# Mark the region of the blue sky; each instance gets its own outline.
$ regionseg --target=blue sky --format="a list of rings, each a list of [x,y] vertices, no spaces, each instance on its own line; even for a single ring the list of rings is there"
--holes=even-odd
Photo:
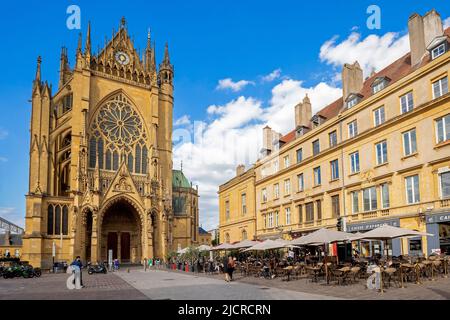
[[[158,63],[161,59],[165,41],[169,42],[172,61],[175,65],[175,120],[183,119],[175,128],[182,135],[185,129],[192,133],[193,121],[201,121],[206,143],[178,143],[175,152],[174,164],[177,168],[183,159],[186,175],[200,186],[201,202],[201,223],[207,228],[217,225],[217,186],[233,176],[234,167],[242,161],[248,166],[256,159],[257,153],[241,159],[235,156],[227,158],[228,153],[239,153],[250,145],[255,145],[256,134],[262,125],[268,123],[283,134],[292,129],[290,109],[308,92],[313,98],[313,108],[320,108],[340,95],[339,75],[341,63],[362,60],[365,73],[371,68],[379,69],[408,50],[407,21],[410,14],[416,12],[423,14],[435,7],[445,21],[450,15],[449,1],[345,1],[207,1],[91,1],[7,2],[2,5],[2,49],[0,53],[3,75],[0,81],[0,106],[2,113],[0,120],[0,215],[22,225],[25,212],[25,198],[28,182],[28,159],[31,82],[34,76],[37,56],[42,55],[42,77],[57,87],[60,49],[64,45],[68,47],[72,65],[79,31],[66,29],[67,7],[72,4],[80,5],[83,35],[89,19],[92,24],[93,50],[104,43],[104,36],[110,38],[113,26],[116,30],[121,17],[126,16],[129,31],[135,38],[135,45],[144,49],[148,27],[152,28],[152,37],[156,42]],[[366,26],[366,9],[371,3],[381,7],[381,30],[369,30]],[[224,131],[231,132],[231,141],[237,137],[243,137],[244,144],[234,143],[232,152],[226,145],[223,153],[212,147],[208,140],[216,141],[217,136],[224,137]],[[237,91],[230,88],[218,88],[219,80],[228,79]],[[377,55],[375,49],[386,49],[385,53]],[[262,78],[273,72],[272,80]]]

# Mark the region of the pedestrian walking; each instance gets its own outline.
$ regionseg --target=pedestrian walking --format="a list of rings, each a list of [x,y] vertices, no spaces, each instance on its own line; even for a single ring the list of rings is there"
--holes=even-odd
[[[235,267],[235,260],[230,256],[228,260],[227,271],[229,281],[233,281],[233,274]]]
[[[119,260],[116,258],[114,261],[114,270],[117,271],[118,271],[119,267]]]
[[[144,267],[144,268],[145,273],[147,271],[147,267],[148,259],[146,258],[144,258],[144,263],[143,261]]]
[[[223,272],[225,275],[225,281],[227,282],[231,281],[230,280],[228,272],[228,260],[226,256],[223,259]]]
[[[82,269],[83,265],[80,256],[77,256],[73,262],[72,261],[71,266],[75,266],[79,268],[80,270],[80,284],[82,288],[84,287],[82,277]]]

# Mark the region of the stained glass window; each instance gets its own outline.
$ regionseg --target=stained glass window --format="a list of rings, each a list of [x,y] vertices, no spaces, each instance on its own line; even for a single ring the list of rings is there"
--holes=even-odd
[[[54,216],[54,210],[53,205],[49,205],[48,208],[47,225],[47,234],[49,235],[53,235]]]
[[[63,207],[62,224],[62,234],[64,235],[68,235],[68,208],[66,205]]]
[[[148,150],[145,144],[147,137],[141,118],[128,99],[123,94],[119,94],[103,104],[95,117],[91,127],[91,134],[89,158],[89,164],[91,168],[95,168],[97,151],[99,156],[99,165],[101,169],[111,170],[118,170],[119,164],[119,160],[123,158],[126,162],[130,172],[141,173],[146,173],[147,169],[146,161],[147,161]]]
[[[135,163],[135,171],[136,173],[140,173],[141,171],[141,149],[140,145],[137,145],[136,147],[135,156],[136,154]]]

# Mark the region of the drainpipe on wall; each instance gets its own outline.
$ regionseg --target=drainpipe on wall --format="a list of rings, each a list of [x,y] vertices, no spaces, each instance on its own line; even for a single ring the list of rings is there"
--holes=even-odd
[[[342,175],[342,181],[343,209],[342,224],[342,228],[344,232],[347,232],[347,216],[346,205],[345,184],[344,163],[344,151],[342,147],[341,148],[341,166],[340,164]],[[343,140],[342,136],[343,138],[342,120],[339,121],[340,138],[340,142],[341,144]],[[341,115],[338,116],[341,117]]]

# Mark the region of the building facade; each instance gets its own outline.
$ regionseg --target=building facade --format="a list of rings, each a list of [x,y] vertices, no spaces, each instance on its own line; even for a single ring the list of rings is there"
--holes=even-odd
[[[220,242],[225,243],[233,243],[239,241],[248,239],[253,240],[256,236],[256,218],[255,185],[255,172],[253,168],[246,171],[245,166],[239,165],[236,170],[236,177],[219,187],[219,234]]]
[[[212,235],[201,227],[200,226],[198,231],[199,233],[199,239],[198,244],[201,245],[206,245],[211,246],[212,244]]]
[[[263,154],[250,170],[254,176],[256,223],[256,238],[294,238],[323,227],[362,233],[384,224],[430,232],[433,236],[391,241],[388,246],[392,254],[420,253],[427,254],[441,250],[449,251],[450,201],[450,98],[448,80],[450,65],[449,41],[450,29],[444,31],[439,13],[433,10],[424,15],[413,14],[408,22],[411,51],[382,70],[374,72],[364,79],[362,70],[357,62],[343,65],[342,76],[343,96],[313,115],[310,101],[307,96],[294,109],[296,128],[282,137],[268,127],[263,129]],[[219,189],[221,230],[236,228],[238,223],[225,224],[225,190]],[[382,252],[379,243],[363,243],[362,254]],[[250,186],[235,179],[228,182],[236,189]]]
[[[175,250],[177,241],[185,242],[196,238],[189,230],[198,230],[198,210],[195,208],[195,219],[182,219],[175,217],[172,207],[172,139],[173,81],[174,71],[166,44],[163,61],[157,68],[154,48],[148,33],[147,46],[141,58],[128,33],[125,19],[121,20],[119,28],[97,53],[92,52],[90,24],[87,31],[84,50],[80,34],[74,67],[70,69],[67,51],[64,47],[61,52],[59,86],[54,94],[48,82],[43,82],[41,75],[41,58],[39,57],[32,92],[32,110],[30,132],[29,190],[26,196],[26,211],[25,234],[23,238],[23,257],[35,266],[49,267],[54,253],[56,261],[68,261],[79,255],[85,261],[106,261],[111,249],[113,257],[125,262],[138,263],[146,257],[164,258],[169,250]],[[196,199],[196,191],[192,191],[192,198]]]

